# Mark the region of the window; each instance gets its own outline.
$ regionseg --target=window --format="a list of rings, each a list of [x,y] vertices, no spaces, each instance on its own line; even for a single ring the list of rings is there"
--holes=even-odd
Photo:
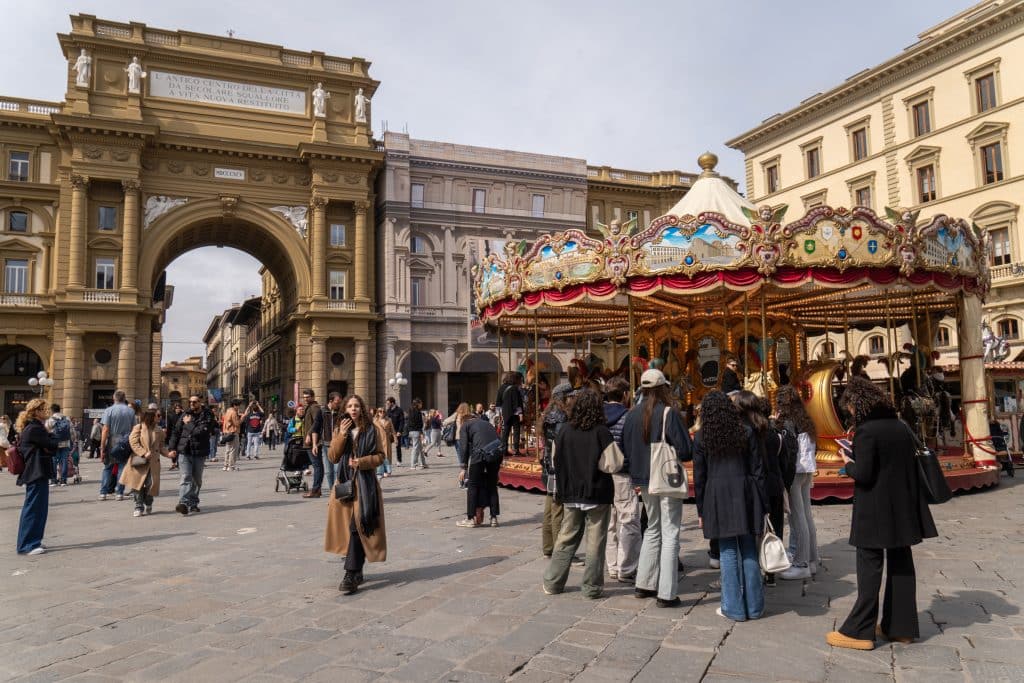
[[[868,208],[872,208],[871,199],[871,189],[869,185],[868,187],[862,187],[855,190],[855,205]]]
[[[344,224],[336,223],[332,223],[330,226],[330,247],[344,247],[346,243],[346,227]]]
[[[634,210],[630,211],[627,211],[626,215],[627,217],[627,223],[631,221],[638,221],[639,217],[639,212]]]
[[[912,105],[912,113],[914,136],[917,137],[927,134],[931,131],[930,100],[925,100]]]
[[[810,179],[819,176],[821,172],[820,159],[820,148],[816,147],[805,150],[805,153],[807,178]]]
[[[853,156],[854,161],[862,160],[868,156],[868,148],[867,129],[862,127],[851,132],[851,140]]]
[[[110,290],[114,289],[115,269],[115,260],[112,258],[97,258],[95,268],[95,285],[96,289],[101,289]]]
[[[15,232],[28,232],[28,213],[21,211],[11,211],[8,215],[8,230]]]
[[[974,82],[977,113],[982,113],[997,106],[996,97],[996,82],[994,73],[990,72],[976,78]]]
[[[830,341],[825,341],[822,346],[822,355],[830,358],[835,356],[835,344]]]
[[[98,229],[111,231],[116,229],[117,210],[116,207],[108,206],[100,206],[98,210]]]
[[[425,304],[426,294],[426,285],[425,278],[421,277],[412,277],[410,281],[411,286],[410,291],[410,302],[412,306],[422,306]]]
[[[876,355],[885,353],[885,338],[881,335],[874,335],[868,338],[868,349],[870,354]]]
[[[15,181],[25,182],[29,181],[29,153],[20,151],[11,151],[9,158],[9,167],[8,180]]]
[[[982,170],[982,175],[984,184],[988,184],[1000,181],[1004,178],[1001,144],[998,142],[980,147]]]
[[[413,183],[411,186],[411,207],[416,208],[423,208],[424,204],[424,185],[419,183]]]
[[[473,213],[485,213],[486,195],[486,191],[481,189],[473,189]]]
[[[595,228],[599,222],[600,224],[601,210],[600,205],[596,204],[591,204],[591,226]]]
[[[947,347],[951,346],[951,335],[950,328],[944,326],[940,326],[937,335],[937,347]]]
[[[930,164],[917,169],[916,174],[917,186],[919,202],[924,203],[935,200],[937,195],[934,166]]]
[[[1005,339],[1019,339],[1019,330],[1018,321],[1013,318],[1009,318],[998,321],[997,326],[999,336]]]
[[[765,167],[765,178],[767,193],[770,194],[777,192],[779,189],[779,168],[778,164],[773,164]]]
[[[540,194],[532,194],[532,217],[543,217],[545,210],[545,196]]]
[[[346,291],[346,273],[343,271],[330,271],[330,277],[329,298],[332,300],[344,300]]]
[[[414,254],[427,254],[427,245],[426,241],[423,237],[416,235],[412,235],[410,242],[410,251]]]
[[[5,261],[4,280],[4,291],[8,293],[17,294],[24,294],[28,292],[28,260],[22,259],[9,259]]]
[[[1011,257],[1009,237],[1009,228],[990,230],[991,244],[990,258],[992,266],[1006,265],[1011,262]]]

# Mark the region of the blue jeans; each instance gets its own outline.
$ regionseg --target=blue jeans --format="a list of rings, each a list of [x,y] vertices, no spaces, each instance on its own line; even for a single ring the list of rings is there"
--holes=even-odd
[[[422,439],[422,433],[417,431],[409,431],[409,438],[411,441],[412,454],[411,458],[410,467],[422,466],[426,465]]]
[[[219,439],[219,435],[210,435],[210,447],[208,459],[212,460],[216,458],[217,448]]]
[[[55,476],[54,483],[67,483],[67,464],[71,449],[69,448],[58,448],[53,457],[54,468]]]
[[[48,512],[49,485],[45,477],[25,486],[25,499],[21,513],[18,533],[17,548],[17,553],[28,553],[41,545],[44,535]]]
[[[324,460],[319,453],[314,453],[312,449],[306,449],[313,473],[312,490],[321,490],[325,474]]]
[[[648,525],[643,537],[637,567],[636,588],[657,591],[657,596],[664,600],[674,600],[678,595],[678,566],[680,542],[679,537],[682,515],[683,499],[652,495],[645,488],[640,492],[648,517]]]
[[[721,610],[725,616],[735,621],[760,618],[764,610],[764,595],[762,577],[759,565],[757,544],[754,536],[750,534],[744,536],[719,539],[720,549],[721,593]]]
[[[119,495],[123,495],[124,491],[124,485],[117,482],[112,469],[117,465],[119,474],[126,463],[118,463],[108,456],[105,461],[101,479],[100,494],[110,494],[116,491]]]
[[[202,485],[205,462],[205,456],[197,456],[180,454],[178,459],[181,472],[181,481],[179,489],[179,502],[190,508],[198,507],[199,501],[199,495]]]
[[[329,444],[323,443],[320,446],[320,459],[322,463],[324,474],[326,478],[328,490],[332,490],[338,474],[338,469],[341,463],[335,464],[331,463],[328,457]]]

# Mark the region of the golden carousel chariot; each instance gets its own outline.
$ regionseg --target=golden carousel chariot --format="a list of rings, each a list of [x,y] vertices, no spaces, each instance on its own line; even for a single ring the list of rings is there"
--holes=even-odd
[[[737,358],[746,388],[772,399],[779,384],[793,383],[799,388],[818,431],[818,470],[811,496],[817,499],[852,497],[853,483],[842,468],[835,440],[848,432],[834,401],[850,373],[849,330],[883,328],[889,371],[885,386],[896,398],[901,381],[928,378],[932,344],[941,318],[955,318],[960,329],[960,435],[954,444],[942,443],[931,413],[917,416],[915,426],[938,453],[952,488],[961,490],[996,485],[999,472],[990,446],[981,331],[983,301],[990,287],[987,234],[965,221],[940,215],[918,222],[918,212],[887,208],[885,221],[868,208],[815,207],[793,222],[784,222],[786,207],[753,207],[713,170],[718,158],[708,152],[697,160],[704,172],[671,211],[643,226],[632,222],[597,226],[598,234],[575,229],[542,236],[532,243],[512,242],[484,258],[474,271],[474,295],[481,322],[505,336],[539,347],[576,349],[572,377],[577,383],[588,373],[605,377],[620,371],[632,381],[649,364],[664,370],[681,405],[693,405],[720,383],[726,358]],[[499,479],[507,486],[543,491],[536,457],[507,458]],[[897,348],[896,332],[905,327],[915,341],[909,352]],[[826,350],[817,358],[808,358],[808,337]],[[923,395],[917,404],[933,400]]]

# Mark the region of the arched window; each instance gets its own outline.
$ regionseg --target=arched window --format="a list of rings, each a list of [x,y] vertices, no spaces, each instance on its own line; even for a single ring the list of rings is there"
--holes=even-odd
[[[940,326],[938,330],[936,342],[938,347],[949,347],[951,344],[951,331],[949,327],[944,326]]]
[[[410,240],[410,251],[414,254],[427,254],[427,240],[421,236],[417,235],[413,235]]]
[[[1005,318],[998,321],[997,326],[998,331],[997,334],[1005,339],[1020,339],[1019,324],[1016,318]]]
[[[873,335],[868,338],[868,350],[869,354],[874,355],[885,354],[885,338],[881,335]]]

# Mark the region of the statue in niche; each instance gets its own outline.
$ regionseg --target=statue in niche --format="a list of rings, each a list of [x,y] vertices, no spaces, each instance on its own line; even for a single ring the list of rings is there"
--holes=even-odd
[[[316,88],[312,91],[314,117],[319,118],[326,118],[326,100],[332,97],[330,93],[323,89],[321,82],[318,82]]]
[[[354,96],[355,114],[355,122],[360,123],[367,123],[367,106],[371,100],[363,95],[363,89],[359,88]]]
[[[87,50],[83,48],[73,66],[76,73],[76,87],[89,88],[91,77],[92,57],[88,54]]]
[[[136,55],[124,70],[128,75],[128,92],[131,94],[141,94],[141,89],[142,79],[146,78],[147,74],[143,69],[137,56]]]

